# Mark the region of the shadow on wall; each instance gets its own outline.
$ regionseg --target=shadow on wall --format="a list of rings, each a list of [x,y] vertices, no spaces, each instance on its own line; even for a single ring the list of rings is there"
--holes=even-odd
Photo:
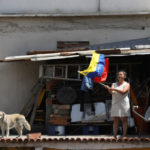
[[[13,113],[20,112],[20,111],[26,103],[28,100],[28,99],[30,92],[31,89],[37,80],[38,78],[38,71],[39,63],[27,62],[13,62],[9,63],[1,63],[0,66],[0,89],[0,102],[1,100],[0,110],[4,111],[8,113]]]

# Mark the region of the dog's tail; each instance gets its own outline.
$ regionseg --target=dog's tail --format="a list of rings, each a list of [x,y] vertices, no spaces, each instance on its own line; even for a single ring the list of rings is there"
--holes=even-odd
[[[23,124],[26,129],[30,131],[31,130],[31,126],[30,125],[26,119],[25,118]]]

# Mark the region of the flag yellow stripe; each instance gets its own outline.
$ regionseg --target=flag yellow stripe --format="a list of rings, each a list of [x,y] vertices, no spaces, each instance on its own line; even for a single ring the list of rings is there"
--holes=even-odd
[[[80,71],[80,75],[81,74],[85,76],[87,76],[87,74],[91,72],[95,72],[97,67],[97,64],[99,61],[100,54],[99,54],[94,51],[91,53],[93,54],[92,59],[88,68],[82,71]]]

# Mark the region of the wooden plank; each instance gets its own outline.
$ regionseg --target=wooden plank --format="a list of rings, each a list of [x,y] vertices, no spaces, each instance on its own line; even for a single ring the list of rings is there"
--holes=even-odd
[[[27,136],[28,140],[34,139],[32,140],[40,139],[42,134],[40,133],[29,133],[31,134],[27,134]]]
[[[31,115],[30,122],[31,127],[33,123],[35,118],[36,111],[38,104],[39,97],[43,89],[43,86],[40,86],[39,91],[35,99],[33,110]]]
[[[121,50],[119,49],[106,49],[102,50],[100,49],[95,51],[98,53],[107,54],[120,54],[121,52]]]
[[[31,55],[40,54],[55,53],[64,52],[70,52],[77,51],[90,50],[87,48],[74,48],[72,49],[64,49],[50,50],[44,50],[36,51],[32,51],[32,50],[27,52],[27,55]]]
[[[79,57],[79,55],[72,55],[70,56],[63,56],[49,57],[41,57],[37,58],[39,57],[31,58],[31,61],[40,61],[49,60],[62,59],[72,58]]]
[[[9,148],[5,147],[4,148],[0,148],[0,150],[34,150],[34,148],[28,147],[30,148],[24,147],[16,147],[18,148],[14,147],[7,147]]]
[[[44,110],[40,109],[42,110],[37,110],[38,113],[44,113]]]
[[[51,117],[49,121],[52,122],[56,122],[54,121],[59,122],[69,122],[69,119],[59,117],[57,118],[53,117],[55,118],[52,117],[52,119]]]
[[[132,88],[130,86],[130,95],[132,100],[134,104],[134,105],[138,105],[138,101],[136,97]]]
[[[55,125],[67,125],[71,123],[64,120],[58,121],[60,120],[50,120],[49,123]]]
[[[53,104],[53,99],[51,98],[47,98],[46,100],[46,104]]]
[[[57,44],[57,48],[59,49],[72,48],[85,46],[84,47],[86,46],[87,47],[89,47],[89,41],[58,41]]]
[[[46,121],[42,118],[36,118],[35,121],[40,122],[44,122]]]
[[[58,81],[54,79],[50,79],[52,80],[46,82],[46,91],[50,91],[54,85],[56,85]]]
[[[23,108],[20,113],[26,116],[27,116],[27,115],[31,109],[34,103],[35,98],[38,90],[40,86],[39,80],[33,87],[31,91],[31,93],[28,99],[29,99],[26,104]]]
[[[69,120],[70,118],[70,116],[64,116],[53,114],[50,115],[50,120],[53,119],[57,119],[60,120],[58,119],[63,120]]]
[[[50,116],[49,118],[50,114],[52,114],[53,113],[52,104],[48,102],[46,102],[46,116],[45,125],[48,131],[48,127]],[[50,96],[51,96],[51,95],[50,94]]]
[[[60,107],[64,107],[62,105],[54,104],[52,106],[52,114],[56,114],[60,115],[65,116],[70,114],[70,109],[66,108],[68,109],[60,109]],[[68,106],[67,105],[67,107],[68,107]]]
[[[50,120],[48,121],[52,124],[59,125],[63,125],[70,124],[70,116],[63,116],[52,114],[54,115],[50,115]]]
[[[44,54],[30,55],[25,55],[15,56],[11,56],[5,57],[5,60],[9,61],[8,60],[10,61],[11,60],[21,60],[34,58],[37,57],[35,58],[44,57],[51,57],[58,56],[61,54],[59,53],[54,53],[50,54]]]
[[[39,98],[37,106],[39,107],[42,101],[46,91],[47,90],[43,89]]]
[[[61,109],[64,110],[62,109],[66,110],[70,109],[71,106],[69,105],[60,105],[59,104],[58,109]]]
[[[28,115],[31,110],[34,103],[35,95],[32,95],[32,96],[28,101],[24,108],[22,109],[20,113],[26,116]]]
[[[67,149],[63,149],[61,148],[62,149],[50,148],[45,148],[42,150],[65,150]]]

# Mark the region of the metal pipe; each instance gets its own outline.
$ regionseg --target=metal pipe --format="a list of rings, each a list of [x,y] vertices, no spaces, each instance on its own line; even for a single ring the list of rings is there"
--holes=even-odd
[[[133,106],[132,110],[133,110],[134,113],[144,120],[144,121],[149,122],[150,120],[147,119],[137,112],[136,113],[135,108],[139,108],[139,106]]]

